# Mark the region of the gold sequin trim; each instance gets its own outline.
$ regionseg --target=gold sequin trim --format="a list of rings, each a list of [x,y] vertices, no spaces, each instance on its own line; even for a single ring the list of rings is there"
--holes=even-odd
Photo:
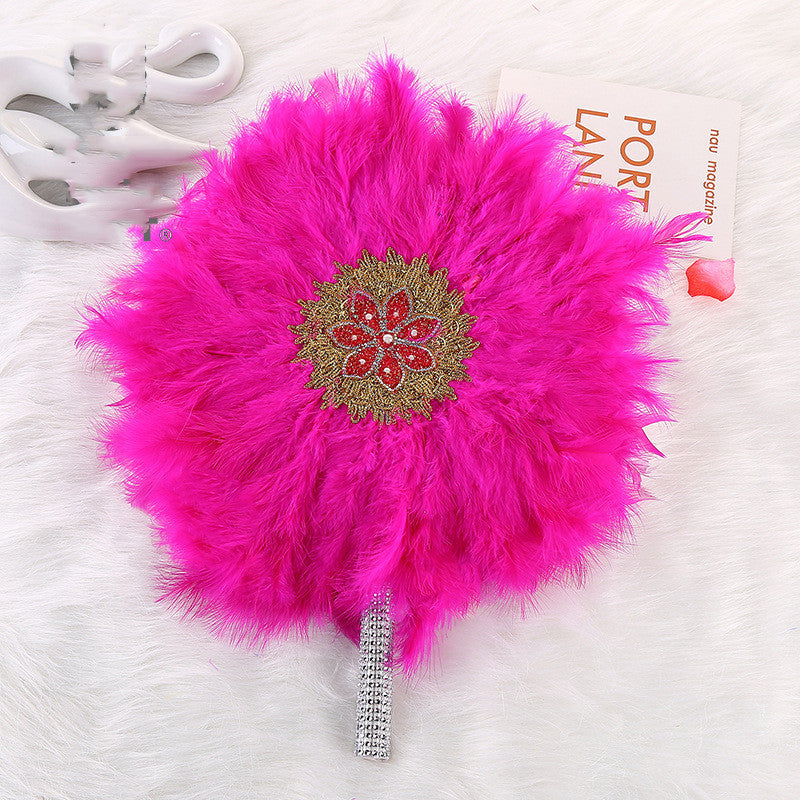
[[[356,267],[336,262],[337,274],[332,282],[313,282],[319,300],[299,300],[305,319],[303,323],[289,327],[300,349],[293,362],[310,361],[314,366],[306,388],[325,388],[321,408],[347,406],[354,423],[371,414],[379,424],[391,424],[402,418],[410,422],[414,410],[429,419],[432,411],[431,400],[458,399],[450,383],[470,380],[463,363],[479,344],[467,335],[476,318],[461,312],[464,294],[448,290],[447,272],[444,268],[431,272],[426,253],[407,262],[390,247],[383,262],[364,249]],[[331,329],[352,319],[350,302],[355,291],[366,291],[382,305],[393,292],[406,287],[412,298],[414,315],[430,315],[441,321],[439,332],[423,345],[435,356],[435,367],[426,371],[405,370],[402,381],[395,391],[380,382],[373,371],[364,377],[343,376],[344,361],[351,352],[336,343],[330,333]]]

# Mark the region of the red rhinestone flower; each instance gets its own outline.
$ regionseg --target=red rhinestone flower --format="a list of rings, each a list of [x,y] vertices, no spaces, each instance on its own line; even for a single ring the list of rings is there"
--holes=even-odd
[[[347,306],[351,321],[338,324],[328,329],[327,333],[335,344],[341,348],[354,351],[344,360],[341,372],[343,377],[364,378],[375,372],[378,381],[387,389],[395,391],[402,385],[406,370],[421,372],[433,369],[437,364],[433,353],[421,344],[436,336],[442,328],[442,320],[430,315],[413,315],[413,299],[407,288],[403,287],[393,292],[381,306],[369,292],[359,290],[352,293]]]

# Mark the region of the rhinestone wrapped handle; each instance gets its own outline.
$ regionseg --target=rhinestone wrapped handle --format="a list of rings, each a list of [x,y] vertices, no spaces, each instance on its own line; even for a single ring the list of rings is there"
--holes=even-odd
[[[390,613],[391,593],[387,588],[375,594],[369,607],[362,615],[359,646],[360,664],[355,751],[355,755],[385,760],[389,758],[392,696],[392,667],[391,663],[392,633],[392,621]]]

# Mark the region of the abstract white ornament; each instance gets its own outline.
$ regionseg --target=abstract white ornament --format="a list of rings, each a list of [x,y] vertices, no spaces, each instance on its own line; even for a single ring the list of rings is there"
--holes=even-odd
[[[156,170],[189,162],[208,146],[169,133],[132,116],[147,99],[190,104],[207,104],[228,95],[240,81],[243,68],[242,51],[227,30],[210,23],[173,23],[162,28],[157,46],[147,50],[140,42],[116,43],[104,34],[62,46],[60,58],[35,54],[11,54],[0,57],[0,228],[7,233],[32,239],[106,243],[120,236],[119,223],[138,224],[174,211],[175,201],[163,195],[157,174],[137,175],[144,170]],[[92,113],[90,130],[79,133],[37,111],[8,108],[17,99],[33,95],[72,111],[89,109]],[[188,78],[163,72],[205,52],[215,56],[219,65],[207,75]],[[38,183],[55,183],[65,188],[66,202],[53,202],[33,190]]]

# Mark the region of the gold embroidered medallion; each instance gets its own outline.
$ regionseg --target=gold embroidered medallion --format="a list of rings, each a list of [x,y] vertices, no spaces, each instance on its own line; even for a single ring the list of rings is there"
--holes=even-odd
[[[337,274],[332,282],[313,282],[319,300],[299,300],[306,321],[290,328],[300,349],[294,361],[310,361],[314,366],[307,388],[325,388],[322,407],[346,405],[354,423],[370,414],[380,423],[394,423],[399,417],[410,421],[412,410],[431,418],[431,400],[457,399],[450,381],[469,381],[463,362],[479,344],[466,335],[476,318],[461,312],[464,294],[448,290],[447,270],[431,271],[425,254],[407,263],[390,247],[383,262],[365,250],[355,267],[336,262]]]

